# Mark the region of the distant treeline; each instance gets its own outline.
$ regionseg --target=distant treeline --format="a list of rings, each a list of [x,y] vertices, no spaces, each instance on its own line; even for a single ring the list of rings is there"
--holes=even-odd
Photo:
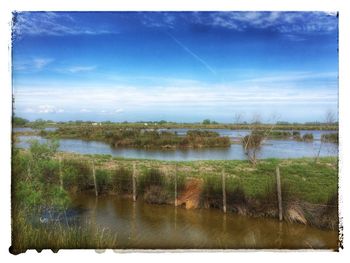
[[[338,122],[303,122],[305,123],[294,122],[278,121],[275,123],[249,122],[244,121],[232,123],[221,123],[212,120],[206,119],[201,122],[183,123],[162,120],[158,121],[141,121],[131,122],[125,121],[121,122],[103,121],[99,122],[78,120],[65,122],[61,121],[56,122],[52,120],[48,120],[38,119],[34,121],[30,121],[26,119],[14,116],[13,119],[13,126],[40,127],[67,125],[112,125],[124,127],[133,127],[138,128],[148,126],[158,128],[190,128],[235,129],[248,129],[250,125],[252,125],[264,127],[275,126],[275,129],[296,129],[317,130],[321,129],[338,130]]]
[[[338,130],[338,123],[303,123],[284,123],[270,124],[258,123],[250,124],[252,123],[229,124],[218,123],[210,122],[210,124],[198,123],[186,123],[164,122],[113,122],[107,121],[103,122],[81,121],[58,122],[38,120],[30,122],[20,118],[14,121],[14,127],[29,127],[37,129],[48,127],[68,127],[81,126],[85,127],[92,126],[99,126],[108,127],[112,126],[115,128],[135,128],[140,129],[144,128],[161,129],[159,128],[166,129],[182,128],[193,129],[220,129],[243,130],[251,130],[251,125],[255,125],[255,129],[268,129],[272,126],[274,130]]]

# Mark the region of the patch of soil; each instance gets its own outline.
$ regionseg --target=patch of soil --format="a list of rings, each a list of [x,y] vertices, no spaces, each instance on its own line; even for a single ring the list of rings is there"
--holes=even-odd
[[[184,191],[180,194],[177,200],[177,206],[185,205],[186,209],[191,209],[198,208],[200,203],[200,198],[203,187],[203,180],[199,179],[191,179],[185,183],[185,187]]]

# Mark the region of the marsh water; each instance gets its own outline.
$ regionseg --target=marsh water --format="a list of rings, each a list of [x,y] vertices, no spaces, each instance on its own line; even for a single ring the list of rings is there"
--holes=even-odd
[[[245,160],[246,156],[242,146],[239,142],[241,138],[250,132],[246,130],[238,130],[218,129],[212,131],[216,131],[222,136],[229,136],[234,143],[229,147],[225,148],[176,149],[170,150],[134,148],[115,148],[104,142],[93,141],[89,141],[78,139],[59,139],[60,144],[59,151],[72,152],[83,154],[107,154],[115,157],[143,159],[171,160],[178,161],[203,160]],[[320,149],[320,156],[338,156],[338,146],[333,143],[327,143],[323,142],[321,146],[321,134],[335,132],[333,131],[300,131],[301,135],[308,133],[312,133],[315,139],[311,142],[306,142],[291,140],[266,140],[258,154],[258,158],[290,158],[315,157]],[[21,148],[29,148],[29,140],[36,139],[42,142],[47,140],[39,136],[18,136],[19,140],[16,145]],[[172,129],[171,131],[177,132],[179,136],[186,134],[187,129]]]
[[[72,196],[73,203],[78,209],[82,221],[88,221],[97,229],[107,231],[117,238],[117,248],[151,249],[184,249],[188,248],[199,249],[211,248],[215,249],[230,248],[234,249],[243,248],[293,248],[336,249],[338,240],[338,235],[336,231],[326,231],[303,225],[296,224],[282,223],[274,219],[252,218],[229,213],[225,214],[218,210],[212,209],[202,209],[188,210],[180,207],[176,208],[170,205],[151,205],[140,200],[134,201],[113,196],[101,196],[97,198],[93,195],[87,194]]]

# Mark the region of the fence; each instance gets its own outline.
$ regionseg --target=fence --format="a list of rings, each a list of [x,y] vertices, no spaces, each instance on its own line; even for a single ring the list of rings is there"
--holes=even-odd
[[[196,202],[189,207],[200,207],[221,209],[225,214],[229,210],[243,213],[248,206],[254,210],[269,209],[275,211],[279,220],[283,220],[284,213],[290,202],[297,203],[307,194],[308,189],[300,190],[290,187],[293,182],[290,177],[284,178],[282,169],[278,166],[273,170],[264,171],[264,175],[254,176],[250,175],[238,176],[229,169],[218,169],[210,170],[199,167],[186,167],[175,164],[151,163],[147,165],[143,162],[132,161],[113,162],[112,166],[106,167],[97,161],[78,158],[63,159],[59,156],[59,166],[60,184],[62,188],[78,191],[92,190],[97,196],[103,194],[116,194],[130,197],[135,201],[140,197],[150,203],[162,204],[185,205],[189,202]],[[315,203],[310,203],[310,207],[321,208],[328,208],[337,207],[336,203]],[[253,204],[251,200],[259,200]]]

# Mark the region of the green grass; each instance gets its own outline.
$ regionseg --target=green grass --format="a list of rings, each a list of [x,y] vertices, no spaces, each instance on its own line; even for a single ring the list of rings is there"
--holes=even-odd
[[[296,197],[303,201],[315,203],[325,203],[331,195],[337,192],[338,182],[338,170],[336,157],[321,157],[316,164],[314,158],[282,159],[269,159],[259,160],[256,167],[252,166],[249,161],[241,160],[229,160],[183,161],[179,162],[139,159],[126,159],[110,157],[99,155],[85,156],[82,158],[92,159],[92,157],[101,169],[109,169],[114,164],[132,171],[132,164],[135,163],[140,177],[144,175],[151,169],[163,169],[167,170],[167,174],[170,178],[174,175],[175,165],[178,167],[178,180],[184,180],[187,178],[200,178],[213,177],[217,182],[221,184],[221,173],[224,168],[227,179],[227,189],[234,189],[239,185],[249,198],[256,198],[263,195],[271,185],[275,183],[275,176],[276,166],[280,165],[281,180]]]
[[[67,226],[62,223],[56,223],[48,225],[42,224],[38,226],[33,226],[26,218],[21,210],[16,209],[13,211],[12,222],[12,245],[9,251],[14,254],[22,253],[29,249],[35,249],[39,250],[46,249],[51,249],[55,251],[59,249],[79,249],[83,248],[87,249],[118,248],[117,238],[117,234],[113,233],[108,229],[97,228],[92,222],[86,222],[82,225],[78,226]]]

